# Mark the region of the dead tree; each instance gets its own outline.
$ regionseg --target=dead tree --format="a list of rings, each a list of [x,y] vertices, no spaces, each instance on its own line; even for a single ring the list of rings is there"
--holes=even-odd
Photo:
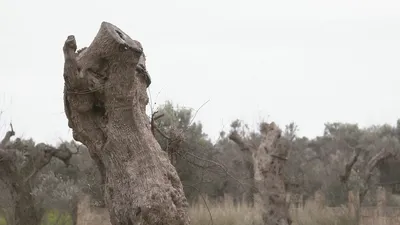
[[[35,200],[32,191],[34,187],[34,180],[38,172],[49,163],[53,156],[63,161],[66,159],[58,155],[59,151],[67,151],[67,149],[58,149],[42,143],[32,147],[25,145],[20,139],[10,142],[10,138],[15,134],[11,125],[11,130],[7,132],[0,146],[0,180],[4,183],[11,194],[11,199],[13,208],[13,225],[39,225],[45,212]]]
[[[290,225],[291,223],[288,204],[286,202],[286,193],[283,170],[288,156],[289,150],[290,149],[286,140],[281,139],[281,129],[273,122],[271,123],[262,123],[260,126],[260,131],[262,135],[262,140],[257,149],[247,144],[236,133],[231,133],[230,139],[236,142],[243,151],[250,151],[253,157],[254,167],[254,178],[255,186],[262,199],[262,217],[265,225]]]
[[[65,93],[64,97],[65,109],[69,127],[73,129],[73,137],[87,146],[91,156],[96,162],[99,167],[104,184],[105,201],[110,213],[110,220],[113,225],[145,224],[150,225],[172,224],[186,225],[190,222],[187,211],[188,204],[184,194],[182,185],[175,169],[171,164],[166,153],[161,148],[151,132],[150,123],[145,111],[146,106],[149,100],[146,91],[151,81],[146,69],[145,58],[141,44],[137,41],[133,40],[119,28],[107,22],[103,22],[96,36],[89,47],[77,52],[76,37],[69,35],[63,47],[65,62],[64,67]]]

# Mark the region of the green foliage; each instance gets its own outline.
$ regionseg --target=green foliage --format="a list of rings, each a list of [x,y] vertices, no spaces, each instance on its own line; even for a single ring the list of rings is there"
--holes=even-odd
[[[72,225],[72,221],[71,217],[68,213],[64,213],[56,210],[50,210],[50,211],[46,213],[45,217],[43,220],[42,225]]]
[[[384,125],[361,128],[356,124],[342,123],[337,122],[333,123],[326,123],[323,135],[307,141],[306,146],[298,148],[297,139],[294,145],[297,150],[292,152],[292,156],[289,161],[289,166],[293,167],[292,171],[303,171],[304,175],[303,186],[304,190],[309,190],[322,189],[326,194],[328,203],[335,205],[341,204],[346,201],[348,189],[358,189],[366,185],[370,186],[369,192],[373,194],[376,185],[382,177],[379,173],[380,168],[387,163],[384,161],[375,168],[374,167],[372,179],[365,185],[364,180],[368,162],[379,152],[383,150],[395,154],[399,153],[400,146],[398,138],[398,127],[394,127],[386,124]],[[338,178],[344,172],[345,166],[355,154],[356,148],[360,149],[361,153],[352,170],[347,185],[343,185]],[[367,204],[373,204],[374,196],[368,193],[364,203]],[[392,177],[386,179],[393,180],[397,175],[391,175]],[[319,184],[317,187],[313,184]]]
[[[58,211],[59,210],[49,210],[45,215],[42,220],[42,221],[41,225],[72,225],[72,220],[71,216],[67,213]],[[6,220],[2,217],[0,215],[0,225],[7,225],[7,224]]]
[[[209,173],[205,170],[209,169],[209,160],[211,160],[215,154],[213,145],[206,135],[203,131],[203,125],[199,122],[193,122],[193,110],[177,106],[173,106],[172,102],[167,102],[157,109],[159,115],[165,115],[156,121],[157,126],[164,134],[168,135],[174,132],[183,132],[184,140],[180,147],[175,154],[177,154],[177,162],[175,166],[179,176],[184,186],[185,192],[189,200],[197,198],[199,192],[204,193],[212,194],[213,189],[209,182],[210,182]],[[157,131],[155,135],[163,150],[168,151],[169,145],[171,141],[166,138]]]

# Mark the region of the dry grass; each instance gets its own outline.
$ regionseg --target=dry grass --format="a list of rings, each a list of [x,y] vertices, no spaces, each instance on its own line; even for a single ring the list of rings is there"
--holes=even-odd
[[[219,202],[212,202],[207,199],[204,200],[207,202],[208,209],[202,198],[197,204],[192,204],[189,211],[192,223],[192,225],[211,225],[209,224],[218,225],[257,225],[261,224],[261,217],[256,208],[249,207],[244,204],[240,204],[235,207],[232,200],[230,197],[226,196],[223,201]],[[209,216],[211,212],[212,217]]]
[[[232,199],[226,196],[222,202],[212,202],[207,199],[206,200],[208,206],[208,210],[202,198],[198,203],[192,205],[190,209],[190,214],[193,225],[257,225],[262,224],[261,216],[259,212],[259,207],[250,207],[245,204],[234,205]],[[331,208],[321,209],[313,202],[308,202],[303,209],[291,209],[291,215],[295,225],[351,225],[355,224],[355,221],[349,217],[348,213],[346,208],[337,208],[333,209]],[[210,212],[212,216],[212,224],[211,221]]]
[[[327,208],[321,208],[314,202],[310,201],[305,204],[304,208],[300,209],[294,209],[296,208],[291,209],[291,214],[292,218],[297,225],[356,225],[356,220],[349,215],[347,207]]]

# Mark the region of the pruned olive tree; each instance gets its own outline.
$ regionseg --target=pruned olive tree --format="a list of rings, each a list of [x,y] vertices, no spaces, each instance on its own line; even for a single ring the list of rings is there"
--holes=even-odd
[[[161,148],[151,132],[150,123],[145,111],[149,100],[146,91],[151,81],[146,69],[145,58],[141,44],[137,41],[133,40],[119,28],[104,21],[90,46],[77,52],[77,44],[74,36],[70,35],[65,42],[63,49],[65,59],[64,70],[64,94],[65,112],[68,119],[68,125],[73,131],[73,137],[87,146],[91,156],[96,162],[100,170],[104,185],[105,201],[110,213],[110,220],[113,225],[147,224],[156,225],[166,224],[170,225],[177,224],[185,225],[190,223],[187,211],[188,205],[181,182],[175,169],[171,164],[166,153]]]
[[[9,140],[15,133],[11,125],[11,130],[7,132],[0,144],[0,181],[4,187],[4,191],[9,193],[6,199],[2,199],[1,205],[6,212],[6,218],[9,225],[40,225],[48,205],[67,197],[73,196],[77,190],[65,190],[68,189],[75,189],[67,182],[62,182],[55,177],[54,174],[49,174],[40,173],[50,162],[53,157],[57,158],[65,162],[69,162],[70,156],[74,153],[65,145],[61,145],[58,148],[42,143],[36,145],[31,141],[22,140],[18,138],[14,141]]]
[[[263,123],[260,124],[261,139],[259,146],[254,146],[243,140],[238,133],[234,129],[228,137],[237,144],[242,151],[250,151],[253,158],[254,176],[254,184],[261,198],[262,204],[262,217],[265,225],[290,225],[292,221],[289,214],[289,208],[286,199],[286,194],[284,169],[289,153],[290,147],[287,139],[281,137],[282,130],[274,123]]]
[[[372,127],[362,130],[361,135],[356,139],[350,135],[343,137],[337,130],[332,129],[337,132],[330,132],[332,138],[346,146],[346,149],[353,153],[353,155],[347,159],[341,174],[339,176],[340,182],[344,185],[345,189],[354,191],[358,195],[354,196],[357,201],[355,214],[357,223],[360,223],[360,207],[366,198],[367,194],[378,182],[378,169],[389,159],[399,160],[399,153],[400,143],[397,136],[393,128],[385,124],[384,126]]]

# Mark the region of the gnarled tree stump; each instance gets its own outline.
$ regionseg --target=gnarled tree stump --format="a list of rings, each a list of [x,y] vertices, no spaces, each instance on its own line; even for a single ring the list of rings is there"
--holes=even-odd
[[[185,225],[190,223],[187,212],[188,203],[184,195],[182,184],[175,169],[171,164],[151,132],[150,123],[145,111],[148,100],[146,90],[150,83],[150,78],[146,70],[145,57],[141,44],[137,41],[133,40],[119,28],[107,22],[103,22],[97,35],[89,47],[76,52],[77,48],[74,36],[68,36],[63,49],[65,58],[64,73],[65,86],[64,91],[65,112],[73,132],[74,139],[85,144],[99,167],[104,183],[105,201],[110,213],[110,221],[114,225],[146,224],[150,225],[173,224]]]
[[[263,203],[263,220],[266,225],[290,225],[291,221],[288,209],[288,205],[286,202],[286,191],[284,181],[284,168],[289,152],[289,147],[287,140],[281,139],[281,129],[274,123],[262,123],[260,126],[260,131],[262,135],[262,139],[260,145],[257,150],[253,153],[255,173],[254,177],[256,186],[261,196]]]
[[[233,141],[240,147],[242,151],[250,151],[253,158],[254,167],[254,185],[260,195],[262,203],[262,217],[265,225],[290,225],[291,221],[289,213],[289,206],[286,201],[286,193],[283,170],[289,153],[289,147],[288,140],[281,138],[281,129],[273,122],[271,123],[262,123],[260,126],[260,130],[262,137],[260,145],[256,148],[243,140],[236,131],[232,132],[229,137]]]

